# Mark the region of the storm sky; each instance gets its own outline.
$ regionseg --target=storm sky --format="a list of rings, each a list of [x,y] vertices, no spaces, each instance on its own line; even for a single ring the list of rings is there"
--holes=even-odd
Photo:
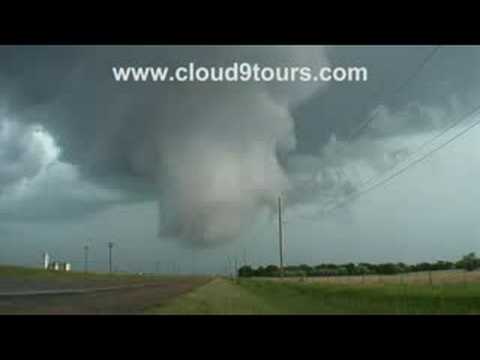
[[[107,270],[107,242],[114,241],[114,267],[119,271],[224,273],[233,260],[258,265],[279,262],[275,200],[282,194],[285,202],[286,262],[291,264],[331,262],[394,261],[411,262],[456,259],[465,253],[480,250],[480,226],[477,219],[480,167],[480,129],[474,129],[392,180],[351,202],[354,196],[449,139],[477,119],[475,115],[452,127],[480,102],[480,47],[384,46],[300,47],[214,47],[0,46],[0,263],[39,266],[45,250],[55,259],[70,261],[75,269],[83,268],[83,246],[90,245],[90,268],[102,271]],[[116,83],[112,77],[112,66],[178,66],[193,61],[200,65],[228,65],[233,61],[257,63],[267,66],[364,66],[369,69],[367,83],[181,83]],[[334,211],[328,211],[342,202],[347,204]],[[453,129],[435,138],[448,127]]]

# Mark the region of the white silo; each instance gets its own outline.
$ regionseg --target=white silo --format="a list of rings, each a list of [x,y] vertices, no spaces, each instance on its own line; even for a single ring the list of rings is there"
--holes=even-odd
[[[50,261],[50,258],[48,253],[44,253],[44,265],[43,263],[44,269],[48,269]]]

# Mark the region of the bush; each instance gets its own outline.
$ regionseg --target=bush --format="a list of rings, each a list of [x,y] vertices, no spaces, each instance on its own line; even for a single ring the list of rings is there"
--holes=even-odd
[[[291,271],[293,270],[287,270],[284,272],[284,276],[289,277],[303,277],[307,276],[307,273],[305,271],[299,270]]]
[[[337,275],[337,271],[333,269],[323,269],[319,268],[319,269],[312,270],[310,273],[310,276],[333,276]]]
[[[473,252],[462,257],[462,259],[454,263],[446,261],[437,261],[434,263],[429,263],[425,262],[412,265],[408,265],[403,263],[385,263],[381,264],[359,263],[360,264],[349,263],[342,265],[328,263],[311,266],[305,264],[297,265],[289,265],[284,268],[284,276],[291,277],[320,276],[368,275],[366,274],[390,275],[409,272],[422,271],[447,270],[456,268],[471,271],[480,268],[480,258],[477,258]],[[265,267],[261,266],[255,269],[249,266],[242,266],[237,273],[241,277],[250,277],[254,276],[263,277],[277,277],[281,275],[279,267],[275,265],[269,265]]]
[[[468,271],[472,271],[476,269],[480,268],[480,259],[475,256],[475,252],[474,254],[473,252],[466,255],[462,257],[463,268]]]
[[[366,266],[362,265],[357,265],[355,269],[355,275],[365,275],[369,273],[369,270]]]
[[[396,274],[400,272],[400,268],[395,264],[391,263],[386,263],[382,264],[379,264],[377,267],[377,274],[390,275]]]
[[[250,266],[244,265],[246,266],[242,266],[238,271],[238,276],[241,277],[250,277],[255,276],[255,272],[251,266]]]

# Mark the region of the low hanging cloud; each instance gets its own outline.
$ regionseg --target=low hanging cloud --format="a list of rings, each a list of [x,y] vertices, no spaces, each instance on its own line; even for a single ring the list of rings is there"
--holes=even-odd
[[[294,122],[291,113],[291,108],[312,94],[318,87],[305,84],[292,84],[277,86],[260,85],[213,86],[190,88],[178,98],[192,100],[168,105],[161,117],[167,120],[169,132],[164,132],[164,121],[157,131],[160,157],[159,173],[161,198],[160,207],[166,203],[169,209],[161,218],[161,235],[174,237],[198,246],[215,244],[233,239],[242,233],[243,229],[248,228],[257,212],[263,207],[274,208],[277,196],[290,189],[289,179],[278,158],[279,154],[287,153],[295,148]],[[257,51],[251,61],[273,62],[276,66],[302,64],[308,60],[311,67],[317,68],[326,62],[318,48],[306,49],[290,49]],[[232,60],[237,56],[248,56],[248,52],[228,53]],[[183,125],[174,126],[171,122]]]
[[[75,168],[68,164],[54,163],[31,179],[24,179],[15,183],[0,198],[0,219],[11,223],[22,222],[49,222],[73,220],[93,214],[108,207],[128,202],[128,197],[122,192],[103,188],[82,179]]]
[[[18,222],[59,221],[72,220],[81,216],[85,216],[110,206],[126,202],[131,198],[123,191],[101,187],[84,179],[74,165],[59,161],[60,150],[56,145],[54,139],[40,125],[26,125],[17,121],[4,119],[0,124],[0,200],[0,222]]]
[[[162,84],[116,83],[111,76],[111,67],[121,65],[144,65],[149,63],[173,66],[195,61],[198,66],[227,66],[235,62],[248,62],[266,66],[310,66],[314,71],[328,64],[324,49],[320,47],[268,47],[174,48],[142,48],[133,53],[127,48],[106,48],[93,52],[80,49],[70,52],[63,50],[31,49],[35,60],[31,63],[20,63],[17,67],[28,66],[27,77],[20,71],[0,76],[13,90],[2,88],[0,94],[7,105],[8,114],[17,116],[25,128],[40,123],[53,136],[61,151],[59,161],[79,170],[78,177],[99,184],[120,182],[124,179],[137,179],[148,187],[155,184],[160,211],[160,235],[175,238],[191,245],[206,246],[236,238],[250,222],[255,213],[265,207],[274,207],[276,197],[290,187],[289,178],[279,160],[295,148],[296,140],[291,111],[323,87],[322,83],[227,83]],[[22,168],[9,170],[10,178],[2,173],[3,182],[13,182],[17,178],[25,179],[41,172],[34,156],[30,162],[21,158]],[[15,65],[16,49],[6,48],[2,69]],[[4,142],[5,159],[10,158],[15,145]],[[43,93],[38,91],[43,84],[49,89]],[[52,69],[56,62],[62,63],[58,69]],[[48,77],[54,73],[55,83]],[[39,203],[33,196],[30,201]]]
[[[31,125],[26,125],[13,120],[10,120],[0,115],[0,195],[4,189],[20,180],[32,178],[39,173],[41,169],[47,165],[56,155],[49,138],[45,136],[41,128]]]

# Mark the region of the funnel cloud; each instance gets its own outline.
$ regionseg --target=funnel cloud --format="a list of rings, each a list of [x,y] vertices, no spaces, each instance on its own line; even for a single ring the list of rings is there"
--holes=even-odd
[[[308,66],[315,71],[328,64],[325,48],[319,47],[257,47],[199,48],[169,48],[141,49],[137,52],[116,48],[99,49],[92,54],[81,49],[70,52],[59,51],[52,61],[37,65],[41,69],[46,66],[52,67],[62,54],[70,60],[70,69],[64,61],[61,67],[67,71],[46,94],[34,92],[35,87],[28,83],[34,78],[45,76],[44,70],[25,80],[31,93],[5,94],[6,111],[23,113],[22,123],[35,124],[39,116],[62,150],[62,160],[75,165],[84,176],[100,183],[108,176],[137,178],[154,186],[159,208],[159,234],[196,246],[208,246],[234,239],[250,226],[256,212],[266,207],[271,209],[279,196],[290,189],[291,183],[278,157],[295,150],[296,140],[292,111],[325,85],[321,83],[197,83],[179,84],[133,83],[121,84],[106,76],[110,72],[107,66],[141,64],[152,62],[159,64],[185,64],[194,60],[198,66],[225,66],[237,61],[272,67],[289,66]],[[41,171],[32,158],[31,163],[24,161],[24,169],[10,170],[10,177],[3,176],[7,182],[13,176],[21,177]],[[15,84],[20,80],[5,74],[8,83]],[[40,48],[31,51],[41,56],[47,50]],[[17,49],[2,49],[13,57]],[[15,148],[6,146],[12,153]]]

